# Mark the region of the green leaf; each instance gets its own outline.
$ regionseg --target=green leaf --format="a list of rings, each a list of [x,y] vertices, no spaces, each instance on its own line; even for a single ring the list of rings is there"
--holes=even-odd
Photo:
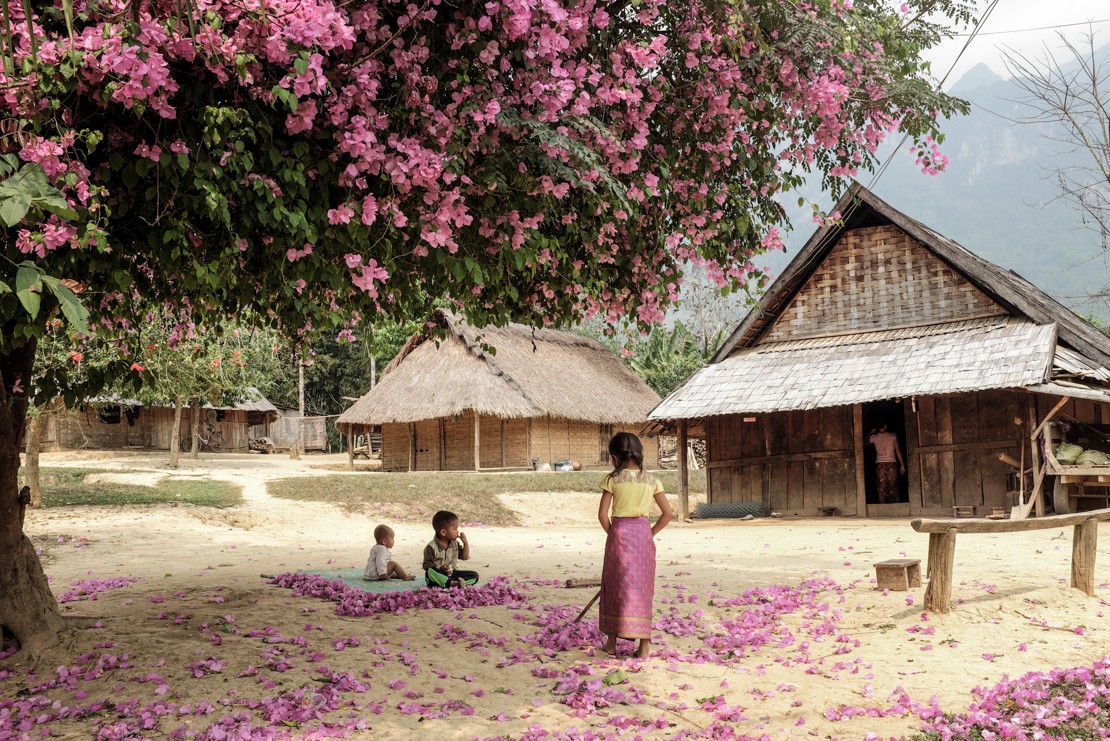
[[[628,681],[627,675],[623,669],[616,669],[605,676],[602,681],[607,686],[617,685]]]
[[[20,223],[28,212],[31,206],[31,200],[28,196],[22,195],[9,195],[7,196],[0,196],[4,199],[0,202],[0,219],[6,226],[11,227]]]
[[[23,306],[32,318],[36,318],[39,312],[41,300],[40,294],[42,289],[41,273],[37,268],[24,265],[17,270],[16,281],[16,294]]]
[[[58,279],[50,276],[42,276],[42,280],[58,300],[62,313],[76,331],[84,334],[88,334],[88,320],[89,312],[81,303],[76,294]]]

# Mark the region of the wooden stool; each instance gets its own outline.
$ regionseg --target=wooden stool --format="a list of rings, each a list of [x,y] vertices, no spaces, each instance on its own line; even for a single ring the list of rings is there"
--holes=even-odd
[[[975,517],[975,506],[953,506],[953,517]]]
[[[894,559],[875,564],[876,573],[877,589],[889,589],[893,591],[906,591],[911,587],[921,587],[920,559]]]

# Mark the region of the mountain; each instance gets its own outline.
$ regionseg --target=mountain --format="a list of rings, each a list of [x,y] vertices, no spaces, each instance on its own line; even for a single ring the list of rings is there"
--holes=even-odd
[[[1018,273],[1078,313],[1110,319],[1110,306],[1090,299],[1090,295],[1110,288],[1110,259],[1101,246],[1099,235],[1084,227],[1080,213],[1058,199],[1051,172],[1076,161],[1084,152],[1068,153],[1065,146],[1051,139],[1053,131],[1048,125],[1017,123],[1031,112],[1022,100],[1026,95],[1014,81],[1001,78],[982,64],[971,69],[952,88],[953,94],[972,102],[970,114],[944,123],[945,140],[940,148],[949,156],[948,170],[937,176],[923,175],[915,165],[905,142],[877,183],[865,172],[858,178],[885,201],[986,259]],[[799,215],[789,239],[787,255],[768,255],[765,262],[777,274],[812,233],[805,215]],[[1110,46],[1097,53],[1110,58]],[[828,198],[817,201],[830,206]]]

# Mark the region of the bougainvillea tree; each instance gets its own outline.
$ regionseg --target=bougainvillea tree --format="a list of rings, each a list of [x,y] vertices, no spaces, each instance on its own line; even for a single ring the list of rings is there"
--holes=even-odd
[[[782,196],[814,172],[829,186],[873,165],[878,144],[897,129],[911,135],[927,171],[943,165],[935,143],[938,121],[960,106],[937,90],[919,54],[940,39],[944,25],[970,21],[967,0],[747,0],[239,0],[3,0],[0,148],[41,170],[69,205],[54,209],[0,186],[0,218],[6,227],[0,303],[0,621],[31,655],[56,639],[61,623],[37,560],[18,523],[14,486],[34,344],[53,308],[70,297],[51,288],[60,279],[78,280],[91,318],[124,333],[143,329],[131,303],[137,299],[163,301],[196,319],[254,310],[290,334],[325,328],[354,333],[362,321],[423,316],[432,300],[450,299],[477,325],[517,320],[539,325],[591,316],[651,325],[678,295],[683,264],[702,263],[717,281],[740,284],[753,274],[752,256],[778,245]]]

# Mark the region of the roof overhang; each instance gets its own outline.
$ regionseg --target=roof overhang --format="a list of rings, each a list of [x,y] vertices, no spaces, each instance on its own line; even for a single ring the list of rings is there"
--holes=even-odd
[[[1056,324],[1040,325],[1013,317],[974,320],[921,327],[760,345],[711,364],[698,371],[651,412],[649,420],[703,419],[710,416],[804,410],[907,397],[957,393],[993,389],[1030,387],[1044,384],[1050,379],[1056,344]]]

